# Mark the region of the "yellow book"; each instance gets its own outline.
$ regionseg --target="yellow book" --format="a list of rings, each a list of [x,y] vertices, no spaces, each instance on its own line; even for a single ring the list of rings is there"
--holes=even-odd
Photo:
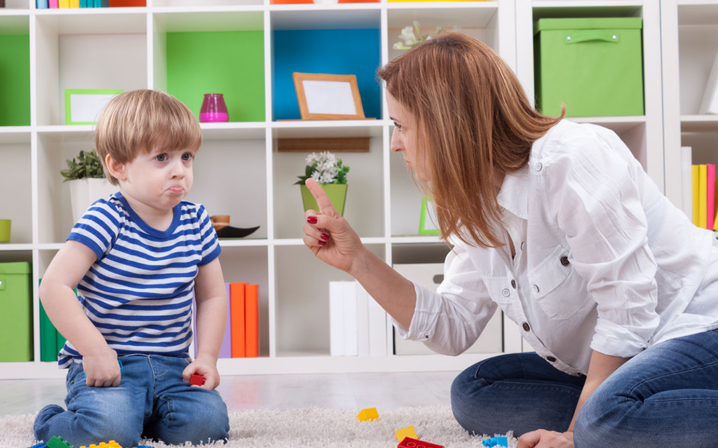
[[[58,4],[58,8],[70,8],[70,0],[59,0]]]
[[[699,204],[699,222],[698,227],[703,228],[707,228],[707,183],[707,165],[699,165],[699,194],[698,198]]]
[[[699,189],[699,165],[692,165],[692,215],[692,221],[697,227],[699,224],[699,199],[698,195]]]
[[[714,225],[713,227],[714,231],[718,231],[718,180],[714,186],[714,215],[715,213],[714,221]]]
[[[80,0],[70,0],[70,8],[80,8]]]

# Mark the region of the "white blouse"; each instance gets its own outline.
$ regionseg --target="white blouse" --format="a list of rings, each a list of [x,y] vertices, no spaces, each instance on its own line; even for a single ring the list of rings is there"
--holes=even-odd
[[[497,200],[503,211],[504,247],[484,249],[470,246],[454,238],[454,248],[445,259],[445,278],[436,293],[415,283],[417,302],[409,330],[393,321],[401,338],[422,341],[435,352],[452,355],[460,354],[474,343],[498,307],[521,328],[522,335],[538,354],[569,374],[587,373],[592,349],[611,356],[632,357],[650,346],[669,339],[718,328],[718,243],[711,232],[697,227],[661,193],[626,146],[612,131],[591,124],[575,124],[564,119],[533,145],[529,164],[518,172],[506,175]],[[514,243],[515,257],[511,256],[508,237]]]

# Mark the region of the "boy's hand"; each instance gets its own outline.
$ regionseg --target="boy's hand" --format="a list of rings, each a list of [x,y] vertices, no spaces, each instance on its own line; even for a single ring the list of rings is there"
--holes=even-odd
[[[189,383],[190,379],[193,374],[202,375],[205,379],[205,383],[200,386],[191,386],[194,387],[201,387],[210,390],[214,389],[220,384],[220,379],[216,364],[216,359],[209,355],[199,354],[195,360],[183,370],[183,381]]]
[[[116,387],[120,385],[121,377],[121,370],[117,358],[117,353],[107,346],[107,349],[97,354],[87,355],[83,355],[83,369],[85,373],[87,386],[92,387]]]

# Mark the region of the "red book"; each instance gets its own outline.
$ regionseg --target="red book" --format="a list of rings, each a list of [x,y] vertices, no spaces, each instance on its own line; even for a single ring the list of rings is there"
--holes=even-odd
[[[714,205],[715,183],[716,180],[715,165],[711,164],[707,164],[707,195],[706,199],[707,205],[707,217],[706,228],[709,230],[714,230],[714,222],[715,214]]]
[[[259,314],[258,291],[258,285],[252,284],[246,284],[245,289],[245,303],[246,341],[246,357],[258,357],[259,351]]]
[[[232,358],[242,358],[246,356],[245,321],[245,283],[239,282],[230,283],[231,323]]]

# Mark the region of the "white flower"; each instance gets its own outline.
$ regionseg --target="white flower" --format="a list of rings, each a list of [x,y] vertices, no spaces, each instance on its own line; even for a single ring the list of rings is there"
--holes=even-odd
[[[332,183],[335,181],[335,177],[327,173],[323,173],[320,178],[319,183],[327,184]]]
[[[320,183],[322,183],[321,178],[321,174],[317,171],[316,171],[312,173],[311,178],[317,182]]]
[[[417,38],[414,33],[412,26],[408,26],[403,28],[400,35],[399,34],[399,38],[405,46],[411,47],[417,43]]]

